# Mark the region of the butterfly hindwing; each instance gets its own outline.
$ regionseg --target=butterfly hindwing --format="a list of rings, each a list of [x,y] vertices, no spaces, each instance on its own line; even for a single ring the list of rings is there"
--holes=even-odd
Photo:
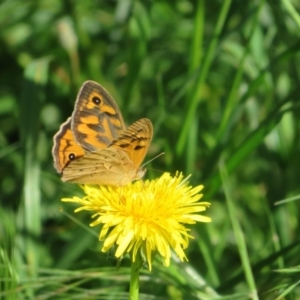
[[[86,155],[73,162],[63,171],[62,178],[63,181],[74,182],[84,184],[118,185],[125,185],[135,179],[135,174],[136,172],[132,163],[123,151],[113,148],[105,148],[89,153]]]

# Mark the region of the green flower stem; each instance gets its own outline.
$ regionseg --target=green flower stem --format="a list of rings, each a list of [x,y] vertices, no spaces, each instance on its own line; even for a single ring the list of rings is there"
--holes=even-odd
[[[141,266],[140,261],[140,256],[138,255],[137,254],[135,262],[132,262],[131,266],[131,270],[130,289],[130,300],[138,300],[139,292],[139,271]]]

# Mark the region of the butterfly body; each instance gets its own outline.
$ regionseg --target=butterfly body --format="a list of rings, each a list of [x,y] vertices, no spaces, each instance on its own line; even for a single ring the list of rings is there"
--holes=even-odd
[[[122,115],[116,103],[106,90],[102,86],[95,82],[91,81],[87,81],[82,86],[78,94],[73,114],[66,122],[62,124],[59,131],[54,137],[54,145],[52,150],[52,154],[54,159],[54,166],[61,175],[63,181],[73,182],[83,184],[117,185],[121,186],[143,177],[145,170],[140,167],[150,145],[153,133],[153,127],[151,121],[145,118],[141,119],[134,123],[126,129]]]

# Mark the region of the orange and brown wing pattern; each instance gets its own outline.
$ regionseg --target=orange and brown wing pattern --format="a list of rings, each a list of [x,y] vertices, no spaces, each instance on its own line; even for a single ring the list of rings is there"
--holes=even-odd
[[[140,168],[140,166],[149,148],[153,133],[153,127],[151,121],[148,119],[141,119],[133,124],[111,144],[108,148],[102,149],[88,153],[69,164],[68,167],[63,170],[62,179],[63,181],[74,182],[84,184],[115,185],[120,186],[125,185],[134,180],[140,179],[144,175],[145,171]]]
[[[57,172],[61,173],[66,166],[72,161],[86,154],[85,153],[84,149],[79,145],[75,142],[74,136],[71,130],[71,117],[66,122],[61,125],[59,130],[53,139],[54,145],[52,149],[52,153],[54,161],[54,166]]]
[[[105,148],[124,131],[125,127],[122,115],[118,106],[109,93],[99,84],[93,81],[86,81],[82,86],[78,94],[72,118],[71,126],[76,141],[85,149],[89,151],[93,151],[98,149]]]
[[[109,148],[113,148],[120,149],[125,152],[128,156],[130,160],[137,169],[140,166],[146,155],[150,146],[153,134],[153,126],[151,121],[146,118],[142,118],[134,123],[130,126],[116,139],[109,145]]]
[[[141,178],[144,174],[144,170],[140,166],[145,157],[150,145],[153,133],[153,126],[149,119],[141,119],[125,129],[123,118],[118,106],[110,95],[102,86],[95,82],[91,81],[87,81],[82,86],[78,94],[73,113],[71,117],[65,123],[61,125],[59,132],[54,136],[54,145],[52,150],[52,154],[54,159],[54,165],[57,171],[62,174],[62,181],[74,182],[82,184],[117,185],[124,185]]]

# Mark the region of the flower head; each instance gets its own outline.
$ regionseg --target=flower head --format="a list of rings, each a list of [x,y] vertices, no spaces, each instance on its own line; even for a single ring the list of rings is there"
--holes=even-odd
[[[152,263],[152,257],[154,253],[158,253],[162,258],[164,265],[169,266],[171,254],[171,248],[177,254],[181,261],[187,260],[184,250],[188,246],[189,238],[194,238],[187,232],[191,231],[182,224],[193,224],[197,222],[211,222],[210,218],[197,213],[204,211],[210,204],[207,202],[198,202],[203,195],[198,193],[203,189],[202,184],[193,188],[188,185],[187,179],[183,180],[183,176],[180,172],[173,177],[168,173],[164,173],[160,178],[150,181],[137,181],[128,185],[120,187],[104,186],[90,186],[86,185],[82,187],[86,195],[82,199],[77,197],[61,199],[62,201],[75,202],[83,205],[74,211],[78,212],[82,210],[91,210],[96,213],[92,216],[97,219],[89,225],[93,226],[103,224],[102,228],[100,232],[99,239],[104,241],[102,251],[105,252],[115,245],[117,246],[115,256],[119,258],[126,253],[130,253],[134,262],[139,251],[145,257],[151,271]]]

